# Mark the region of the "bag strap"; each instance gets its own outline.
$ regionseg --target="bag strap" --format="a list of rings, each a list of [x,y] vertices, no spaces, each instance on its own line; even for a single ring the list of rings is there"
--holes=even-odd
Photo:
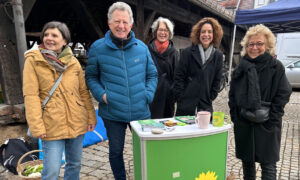
[[[3,164],[3,151],[6,146],[7,148],[7,144],[2,144],[0,147],[0,164],[4,165]]]
[[[55,90],[58,86],[62,78],[63,74],[64,73],[62,73],[59,78],[58,78],[56,82],[53,86],[48,94],[48,95],[43,102],[42,107],[43,110],[50,99],[53,94]]]
[[[95,130],[93,132],[102,140],[100,141],[104,141],[104,139],[102,135]]]

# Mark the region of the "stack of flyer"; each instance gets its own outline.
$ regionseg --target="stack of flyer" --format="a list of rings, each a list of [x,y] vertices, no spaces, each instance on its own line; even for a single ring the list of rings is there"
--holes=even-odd
[[[161,122],[157,122],[151,119],[146,119],[148,120],[141,120],[137,121],[140,123],[142,130],[142,131],[147,132],[152,132],[150,131],[154,128],[164,129],[165,127]]]

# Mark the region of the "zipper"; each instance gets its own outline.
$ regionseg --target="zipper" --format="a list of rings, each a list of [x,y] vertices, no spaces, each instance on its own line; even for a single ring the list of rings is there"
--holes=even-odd
[[[128,108],[129,106],[129,121],[131,118],[131,104],[129,94],[129,88],[127,69],[126,63],[125,60],[126,62],[124,54],[124,49],[122,49],[123,60],[124,66],[125,69],[124,69],[126,77],[127,89],[127,95],[129,104]],[[123,44],[123,41],[122,42]]]

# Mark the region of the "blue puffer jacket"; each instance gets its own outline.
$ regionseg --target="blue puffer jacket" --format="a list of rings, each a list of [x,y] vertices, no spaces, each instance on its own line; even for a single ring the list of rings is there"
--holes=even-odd
[[[129,122],[133,120],[145,119],[150,117],[150,113],[148,104],[152,102],[157,84],[157,71],[147,47],[144,43],[137,39],[132,31],[130,32],[132,37],[130,42],[122,48],[118,48],[112,41],[110,35],[111,31],[108,31],[105,35],[105,37],[94,42],[90,49],[88,59],[88,64],[86,68],[86,81],[88,86],[96,100],[99,101],[99,114],[102,118],[117,121]],[[102,97],[105,92],[109,104],[105,104]]]

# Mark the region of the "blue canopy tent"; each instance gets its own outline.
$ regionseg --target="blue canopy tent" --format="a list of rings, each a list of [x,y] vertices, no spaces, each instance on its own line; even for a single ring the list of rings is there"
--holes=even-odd
[[[267,26],[271,29],[273,33],[300,32],[300,0],[278,0],[278,1],[271,3],[268,5],[260,8],[247,10],[237,10],[235,18],[235,25],[244,25],[263,24]]]
[[[300,32],[300,0],[279,0],[261,8],[246,10],[236,10],[233,38],[230,57],[230,64],[229,71],[231,72],[232,65],[233,51],[235,39],[235,35],[236,25],[249,27],[256,24],[263,24],[270,28],[273,33]],[[229,81],[232,79],[229,75]]]

